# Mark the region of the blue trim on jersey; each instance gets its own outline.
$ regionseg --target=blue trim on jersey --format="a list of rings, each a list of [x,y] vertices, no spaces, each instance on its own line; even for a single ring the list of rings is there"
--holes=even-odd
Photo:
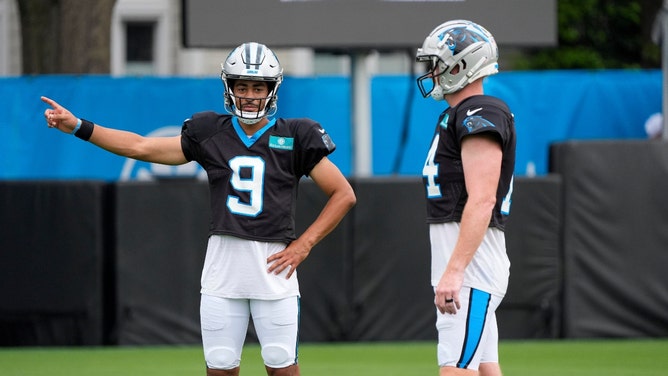
[[[461,356],[457,364],[457,368],[467,368],[471,361],[480,343],[485,325],[487,312],[492,295],[483,291],[471,288],[469,299],[469,309],[467,315],[467,326]]]
[[[250,137],[245,133],[239,122],[237,117],[233,117],[232,120],[233,127],[241,141],[244,143],[247,148],[250,148],[266,131],[276,123],[276,119],[270,119],[269,123],[262,128],[256,132]]]
[[[447,129],[448,126],[449,116],[450,118],[449,113],[446,113],[442,120],[439,124],[442,128]]]

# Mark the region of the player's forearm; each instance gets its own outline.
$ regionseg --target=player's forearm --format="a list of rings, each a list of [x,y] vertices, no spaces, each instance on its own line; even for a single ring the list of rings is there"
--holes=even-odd
[[[469,200],[464,209],[460,226],[459,236],[454,250],[447,267],[449,270],[461,272],[468,266],[482,242],[489,225],[492,211],[494,207],[494,203],[489,200]]]
[[[333,193],[315,221],[311,224],[301,236],[299,240],[302,241],[311,248],[321,241],[325,237],[335,229],[348,212],[356,203],[356,198],[352,188],[346,187],[338,190]]]
[[[187,162],[187,161],[182,151],[179,136],[169,137],[145,137],[132,132],[108,128],[96,125],[89,141],[99,147],[118,155],[138,160],[169,165],[179,165]]]
[[[89,142],[101,148],[118,155],[139,160],[146,160],[146,153],[142,153],[140,147],[142,140],[142,136],[131,132],[107,128],[96,124],[93,132],[89,140]]]

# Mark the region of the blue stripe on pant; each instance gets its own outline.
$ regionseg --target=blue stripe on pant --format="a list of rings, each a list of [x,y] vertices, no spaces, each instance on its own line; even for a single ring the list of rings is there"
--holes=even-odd
[[[471,361],[481,341],[491,297],[491,294],[475,289],[471,289],[469,300],[469,306],[467,316],[467,324],[465,337],[460,359],[457,363],[457,368],[467,368]]]

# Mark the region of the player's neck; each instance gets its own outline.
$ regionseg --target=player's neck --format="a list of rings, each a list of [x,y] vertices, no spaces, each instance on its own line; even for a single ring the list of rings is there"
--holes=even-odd
[[[454,107],[462,101],[467,98],[476,95],[480,95],[484,94],[482,82],[483,78],[481,78],[469,84],[460,90],[454,93],[445,95],[445,99],[450,107]]]

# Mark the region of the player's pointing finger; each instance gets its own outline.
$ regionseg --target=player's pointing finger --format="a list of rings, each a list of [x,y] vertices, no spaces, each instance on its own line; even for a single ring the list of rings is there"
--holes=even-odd
[[[60,107],[58,103],[51,99],[47,97],[43,96],[41,96],[41,100],[46,103],[53,107],[54,109],[58,109],[56,108]]]

